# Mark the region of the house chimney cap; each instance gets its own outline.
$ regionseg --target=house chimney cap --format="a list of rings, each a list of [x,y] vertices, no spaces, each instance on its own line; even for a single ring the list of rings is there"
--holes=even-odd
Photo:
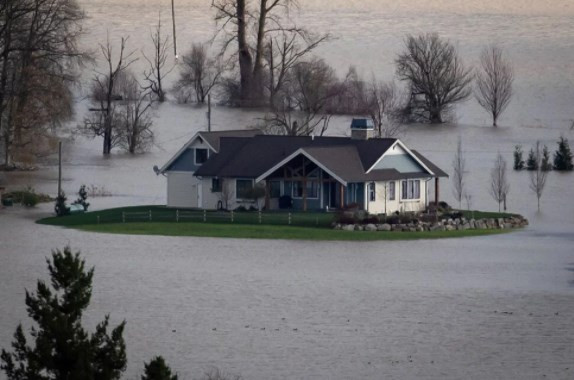
[[[369,118],[353,118],[351,125],[351,129],[353,129],[358,130],[356,129],[365,130],[374,130],[374,125],[371,119]]]

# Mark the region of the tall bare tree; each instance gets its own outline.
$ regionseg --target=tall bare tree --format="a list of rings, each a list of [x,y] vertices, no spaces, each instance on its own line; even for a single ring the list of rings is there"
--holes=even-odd
[[[233,54],[238,60],[240,80],[240,104],[247,106],[254,105],[258,106],[266,103],[265,90],[265,56],[268,52],[268,41],[270,36],[287,32],[303,36],[308,33],[303,28],[297,27],[289,18],[289,10],[298,3],[294,0],[212,0],[212,6],[216,11],[216,20],[224,34],[223,52],[227,51],[233,43],[237,41],[237,49]]]
[[[503,113],[509,104],[512,97],[512,86],[514,78],[513,69],[511,64],[504,56],[502,48],[492,45],[483,50],[480,57],[480,68],[477,74],[475,95],[479,104],[492,115],[493,126],[496,127],[499,116]]]
[[[147,84],[144,89],[149,89],[157,98],[159,102],[165,102],[165,92],[163,86],[164,78],[173,70],[175,66],[167,67],[169,54],[168,49],[170,48],[169,39],[169,35],[162,38],[162,34],[161,13],[158,17],[158,23],[151,35],[151,40],[153,44],[153,55],[149,59],[142,50],[142,54],[148,65],[148,69],[144,73]]]
[[[313,60],[296,64],[290,71],[288,81],[289,85],[284,87],[280,95],[278,94],[276,107],[272,115],[266,115],[265,120],[269,133],[291,135],[295,136],[316,134],[321,136],[327,131],[332,114],[327,111],[328,102],[335,97],[343,90],[343,86],[338,80],[333,69],[321,59],[313,59]]]
[[[373,77],[366,90],[366,108],[370,117],[373,121],[379,137],[390,138],[398,137],[402,132],[404,127],[400,119],[400,112],[404,105],[403,98],[393,82],[386,82],[378,81]]]
[[[405,51],[396,58],[396,72],[400,79],[408,82],[412,92],[416,94],[424,94],[425,99],[423,109],[423,116],[432,123],[443,123],[443,113],[451,106],[468,98],[471,93],[470,85],[473,78],[471,69],[466,68],[461,59],[455,46],[447,40],[443,40],[436,34],[424,34],[417,36],[408,35],[405,40]]]
[[[465,190],[465,179],[464,181],[466,167],[466,163],[462,146],[462,139],[458,138],[457,149],[452,163],[453,169],[452,184],[453,182],[453,193],[456,199],[459,203],[459,208],[463,207],[462,206],[462,200],[464,196]]]
[[[539,141],[537,141],[534,156],[537,164],[535,170],[530,171],[530,188],[535,194],[537,198],[537,204],[538,212],[540,212],[540,200],[542,196],[545,186],[548,172],[542,169],[541,160],[542,162],[542,154]]]
[[[152,123],[151,111],[153,100],[152,96],[149,90],[142,89],[139,83],[135,77],[130,71],[125,71],[118,86],[118,93],[122,98],[120,106],[118,110],[119,121],[116,127],[118,138],[118,145],[128,152],[132,154],[144,152],[150,148],[154,141],[154,134],[152,130],[153,121]]]
[[[72,105],[71,86],[77,81],[79,64],[88,57],[76,44],[82,33],[82,21],[86,17],[75,0],[3,0],[0,4],[0,130],[6,165],[10,160],[14,150],[29,147],[33,149],[41,145],[39,139],[52,133],[52,129],[71,116],[73,111]]]
[[[268,42],[265,57],[269,73],[268,77],[269,105],[274,108],[276,95],[281,91],[288,78],[289,71],[308,54],[321,44],[329,39],[329,35],[315,35],[303,30],[279,30],[275,35],[271,35]]]
[[[507,178],[507,165],[506,161],[500,153],[498,153],[495,163],[494,167],[491,171],[491,175],[490,192],[491,196],[497,201],[498,205],[498,211],[501,212],[501,204],[504,203],[504,209],[506,212],[506,201],[510,188]]]
[[[115,101],[122,100],[120,95],[117,92],[116,83],[120,78],[125,77],[125,72],[131,64],[137,60],[137,58],[133,58],[134,52],[125,53],[126,45],[128,38],[121,37],[119,56],[114,60],[113,48],[108,35],[106,45],[100,44],[100,51],[106,63],[107,72],[97,72],[92,89],[92,101],[97,105],[89,110],[93,113],[84,120],[84,128],[91,136],[103,136],[103,155],[109,155],[113,147],[119,143],[117,137],[119,135],[114,133],[114,128],[118,121],[117,115],[115,112]]]
[[[193,94],[197,103],[204,103],[208,95],[221,81],[225,68],[221,57],[213,58],[209,57],[208,47],[204,44],[194,43],[190,51],[184,54],[182,58],[182,63],[180,67],[180,77],[175,86],[175,90],[180,101],[186,103]]]

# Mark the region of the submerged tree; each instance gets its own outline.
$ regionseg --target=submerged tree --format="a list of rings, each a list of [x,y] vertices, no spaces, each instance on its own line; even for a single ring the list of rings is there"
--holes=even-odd
[[[480,67],[477,74],[476,83],[477,88],[475,95],[479,104],[492,115],[493,125],[496,128],[498,118],[505,110],[510,102],[512,96],[513,72],[513,68],[509,61],[504,58],[502,49],[498,46],[492,45],[482,51],[480,59]]]
[[[418,36],[408,35],[405,40],[405,51],[399,55],[395,62],[397,66],[396,71],[400,79],[408,82],[409,86],[414,94],[424,94],[424,109],[425,117],[432,123],[443,123],[443,113],[451,106],[468,98],[471,94],[470,84],[473,78],[471,70],[465,67],[455,46],[447,40],[443,40],[436,34],[423,34]]]
[[[465,182],[464,178],[465,174],[466,164],[462,147],[462,139],[458,138],[457,149],[452,163],[453,167],[453,175],[452,179],[453,183],[453,193],[456,199],[459,203],[459,208],[461,208],[462,202],[463,197],[465,192]]]
[[[506,210],[506,204],[507,196],[509,192],[510,186],[507,179],[507,170],[506,172],[507,165],[506,161],[499,152],[495,162],[494,167],[491,172],[491,180],[490,193],[495,200],[497,201],[498,205],[498,211],[501,212],[501,204],[504,203],[504,210]]]
[[[531,148],[526,162],[526,169],[530,171],[537,170],[540,162],[539,161],[533,148]]]
[[[542,151],[541,169],[544,171],[548,171],[552,170],[552,164],[550,161],[550,154],[547,146],[545,144]]]
[[[164,78],[172,71],[175,66],[168,68],[167,66],[169,44],[169,36],[162,37],[162,33],[161,14],[158,17],[158,23],[151,35],[151,39],[153,46],[153,54],[151,57],[147,57],[145,53],[141,52],[148,65],[148,69],[144,73],[145,79],[147,83],[145,89],[150,91],[157,99],[160,103],[165,101]]]
[[[85,262],[80,257],[80,253],[73,254],[67,246],[63,251],[55,250],[52,254],[52,259],[47,261],[51,280],[50,285],[38,280],[36,293],[26,292],[26,302],[28,313],[37,326],[31,328],[30,335],[34,342],[34,346],[28,345],[28,339],[21,324],[17,327],[12,345],[14,352],[3,350],[0,356],[0,368],[6,373],[8,380],[37,379],[41,380],[56,379],[101,379],[106,380],[119,379],[126,366],[125,342],[123,338],[124,322],[108,332],[109,324],[109,316],[96,326],[95,332],[91,334],[82,327],[82,316],[91,301],[93,269],[85,270]]]
[[[72,88],[79,78],[78,71],[79,65],[89,56],[78,47],[77,43],[82,33],[82,25],[85,15],[76,0],[1,0],[0,5],[0,135],[5,165],[10,164],[16,154],[24,152],[33,155],[48,144],[56,128],[73,115],[73,103]]]
[[[558,148],[554,155],[554,170],[570,171],[574,169],[574,166],[572,162],[573,157],[569,145],[568,140],[561,136],[558,144]]]
[[[516,145],[515,148],[513,155],[514,159],[514,164],[513,166],[514,170],[522,170],[524,167],[525,163],[523,159],[523,153],[522,148],[520,145]]]
[[[540,143],[537,141],[535,148],[534,155],[535,165],[535,169],[531,171],[530,176],[530,189],[536,194],[537,200],[538,212],[540,212],[540,201],[546,182],[548,172],[543,170],[542,169],[541,160],[542,160],[541,156]]]

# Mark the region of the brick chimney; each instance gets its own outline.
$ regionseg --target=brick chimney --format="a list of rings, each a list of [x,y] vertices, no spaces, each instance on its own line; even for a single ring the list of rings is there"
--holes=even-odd
[[[365,118],[353,118],[351,125],[351,138],[359,140],[368,140],[374,136],[374,125],[371,119]]]

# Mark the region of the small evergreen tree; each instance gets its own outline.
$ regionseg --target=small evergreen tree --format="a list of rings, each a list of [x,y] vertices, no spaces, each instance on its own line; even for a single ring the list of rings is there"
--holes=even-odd
[[[86,186],[82,184],[78,192],[78,199],[73,203],[75,204],[79,204],[83,206],[85,212],[86,211],[87,211],[90,204],[90,203],[87,202],[88,194],[86,190]]]
[[[558,144],[558,148],[554,155],[554,169],[562,171],[569,171],[573,170],[574,166],[572,162],[572,154],[569,145],[568,140],[561,136]]]
[[[171,370],[167,364],[162,356],[157,356],[148,363],[145,364],[145,370],[144,374],[141,378],[141,380],[178,380],[177,375],[172,375]]]
[[[68,214],[69,210],[66,204],[67,198],[62,190],[62,192],[57,196],[55,204],[55,211],[57,216],[63,216]]]
[[[514,167],[513,165],[514,170],[522,170],[524,167],[525,161],[524,163],[523,157],[523,153],[521,145],[517,145],[515,146],[514,157]]]
[[[548,149],[546,145],[544,145],[542,153],[541,168],[541,170],[545,171],[549,171],[552,170],[552,165],[550,161],[550,157]]]
[[[531,147],[531,149],[528,156],[526,164],[527,170],[533,171],[538,169],[538,162],[537,158],[533,149]]]
[[[92,379],[110,380],[119,379],[126,366],[126,355],[123,334],[125,321],[108,333],[109,316],[96,326],[95,334],[88,334],[81,325],[82,315],[88,306],[91,298],[93,269],[85,270],[85,262],[80,258],[80,253],[73,254],[69,246],[62,251],[57,250],[52,252],[52,260],[46,259],[51,279],[50,286],[39,279],[36,294],[27,292],[25,301],[28,313],[37,326],[32,327],[29,334],[35,342],[34,346],[29,346],[21,324],[17,327],[12,345],[14,352],[3,350],[0,355],[0,369],[5,372],[9,380]]]

